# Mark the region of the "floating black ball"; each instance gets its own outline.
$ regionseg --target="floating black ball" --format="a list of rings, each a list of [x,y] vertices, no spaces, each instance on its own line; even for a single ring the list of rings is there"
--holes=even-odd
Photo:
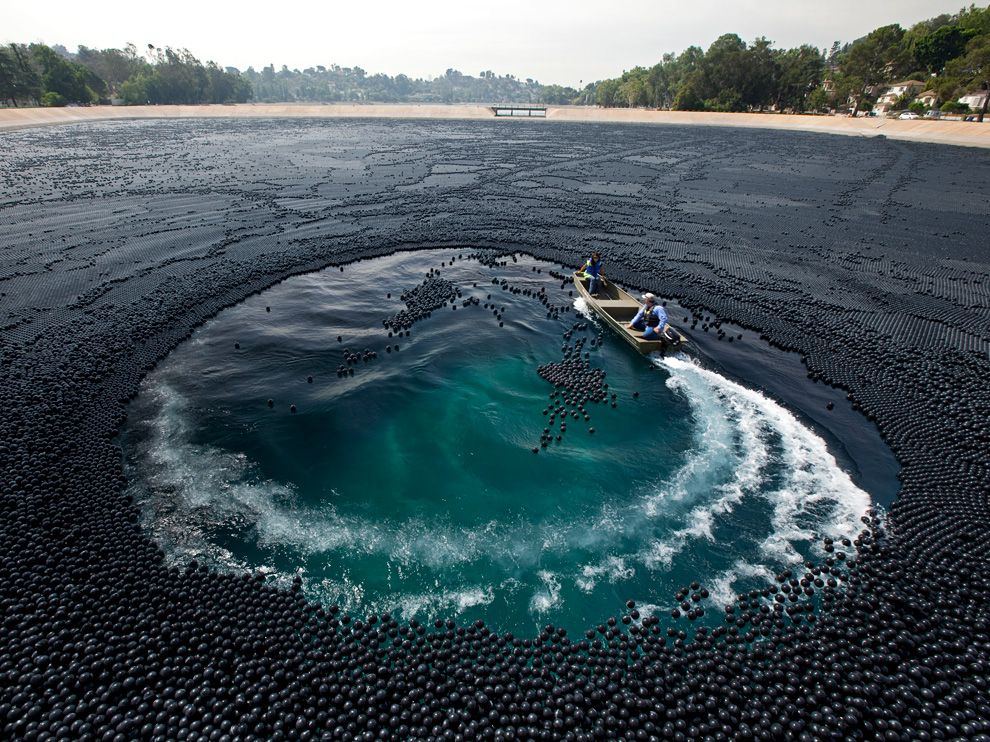
[[[302,150],[293,145],[293,168],[282,168],[274,123],[258,121],[216,137],[187,135],[192,124],[139,127],[143,146],[160,150],[170,167],[151,176],[122,128],[108,144],[69,130],[26,135],[0,169],[7,182],[1,336],[0,523],[3,633],[0,643],[0,736],[4,739],[751,739],[983,739],[986,734],[988,580],[983,576],[988,458],[987,334],[980,323],[986,288],[981,169],[947,147],[861,139],[840,143],[787,132],[662,133],[636,128],[606,132],[614,152],[595,146],[598,129],[528,146],[522,159],[502,138],[442,137],[443,147],[411,154],[404,129],[376,124],[372,148],[359,141],[364,124],[356,123],[334,147],[365,162],[359,195],[334,170],[310,177]],[[176,566],[141,530],[139,513],[127,497],[114,440],[124,401],[168,350],[221,308],[293,272],[379,253],[383,246],[477,241],[531,245],[537,255],[568,266],[540,291],[508,285],[505,275],[516,258],[499,249],[477,250],[503,292],[536,297],[549,318],[565,315],[570,274],[585,248],[562,247],[561,223],[587,241],[607,243],[616,280],[631,286],[666,285],[681,295],[690,318],[721,338],[743,339],[722,321],[744,321],[778,347],[800,352],[811,379],[844,390],[865,420],[873,420],[901,464],[901,492],[881,519],[870,515],[856,538],[829,540],[831,552],[745,594],[711,631],[703,588],[683,590],[692,635],[632,615],[572,643],[550,628],[523,639],[469,625],[351,620],[335,605],[316,611],[297,580],[287,587],[258,575],[245,579],[196,563]],[[500,161],[541,176],[565,163],[577,178],[637,183],[645,199],[604,197],[571,189],[565,199],[514,178],[483,178],[472,185],[404,192],[393,186],[425,176],[434,164]],[[219,251],[170,244],[171,202],[205,190],[217,172],[238,208]],[[283,197],[317,182],[343,190],[333,209],[357,231],[311,239],[296,231],[308,219],[281,205]],[[118,220],[111,237],[61,219],[60,207],[110,200],[136,183],[144,205],[138,220]],[[569,387],[567,373],[550,382],[564,411],[590,410],[597,387]],[[660,204],[687,192],[716,206],[700,221],[674,219]],[[919,252],[911,213],[921,201],[941,216]],[[390,331],[397,337],[430,314],[425,294]],[[568,362],[601,345],[574,331],[561,352]],[[111,168],[82,173],[73,163],[106,161],[102,148],[129,152]],[[95,259],[109,278],[79,276],[79,260]],[[680,163],[666,168],[626,154],[645,151]],[[814,177],[800,178],[778,161],[809,163]],[[804,209],[782,208],[765,195],[779,191]],[[337,377],[349,375],[366,354],[350,354]],[[151,269],[117,270],[125,254]],[[316,129],[293,127],[292,137],[312,138]],[[910,181],[912,172],[925,172],[928,189]],[[443,212],[442,229],[421,215]],[[277,248],[256,250],[262,233]],[[194,203],[182,222],[200,221]]]

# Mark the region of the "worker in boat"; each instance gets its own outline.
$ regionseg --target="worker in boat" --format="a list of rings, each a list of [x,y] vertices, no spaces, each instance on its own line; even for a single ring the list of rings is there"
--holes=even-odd
[[[603,277],[603,265],[600,253],[594,250],[590,259],[583,265],[581,269],[589,278],[589,292],[593,298],[598,298],[601,281]]]
[[[656,296],[649,292],[642,295],[644,304],[629,324],[629,327],[643,332],[643,339],[661,341],[666,338],[665,331],[668,321],[666,310],[657,302]]]

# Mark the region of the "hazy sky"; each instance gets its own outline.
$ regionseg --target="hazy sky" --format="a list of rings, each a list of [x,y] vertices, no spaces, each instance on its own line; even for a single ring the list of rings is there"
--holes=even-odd
[[[748,42],[763,34],[781,48],[807,43],[823,48],[835,40],[851,41],[878,26],[896,22],[906,26],[941,13],[959,11],[965,0],[622,0],[607,2],[580,0],[335,0],[278,2],[185,0],[145,3],[132,0],[48,0],[44,2],[8,2],[0,15],[0,41],[60,43],[73,50],[80,44],[98,48],[120,47],[131,41],[143,50],[149,44],[186,48],[201,59],[241,68],[286,64],[291,68],[336,64],[395,75],[401,72],[414,77],[438,76],[450,66],[472,76],[484,70],[570,85],[615,76],[636,65],[653,65],[665,51],[679,52],[691,44],[705,48],[722,33],[735,32]]]

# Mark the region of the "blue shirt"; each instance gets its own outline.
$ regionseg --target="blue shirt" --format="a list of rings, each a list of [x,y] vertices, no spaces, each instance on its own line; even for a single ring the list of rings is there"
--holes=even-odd
[[[585,272],[597,278],[603,266],[601,259],[597,263],[593,263],[590,259],[585,263],[584,268]]]
[[[659,328],[663,328],[668,322],[668,316],[663,307],[658,304],[655,304],[649,312],[659,319]],[[635,316],[632,321],[633,324],[637,324],[641,321],[645,321],[645,317],[647,310],[646,305],[643,305]]]

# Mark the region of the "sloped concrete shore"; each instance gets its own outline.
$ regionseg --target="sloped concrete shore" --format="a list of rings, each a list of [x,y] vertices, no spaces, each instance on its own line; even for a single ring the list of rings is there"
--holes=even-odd
[[[611,109],[577,106],[550,106],[546,117],[549,121],[632,123],[705,126],[726,126],[826,133],[854,136],[885,136],[892,139],[976,147],[990,147],[990,120],[981,125],[973,122],[920,120],[906,121],[894,119],[830,116],[660,111],[640,109]],[[106,120],[172,119],[181,118],[392,118],[466,120],[471,119],[493,119],[493,113],[488,106],[470,104],[448,105],[424,104],[338,104],[316,105],[274,104],[245,104],[241,105],[165,106],[106,106],[59,108],[0,109],[0,130]]]

